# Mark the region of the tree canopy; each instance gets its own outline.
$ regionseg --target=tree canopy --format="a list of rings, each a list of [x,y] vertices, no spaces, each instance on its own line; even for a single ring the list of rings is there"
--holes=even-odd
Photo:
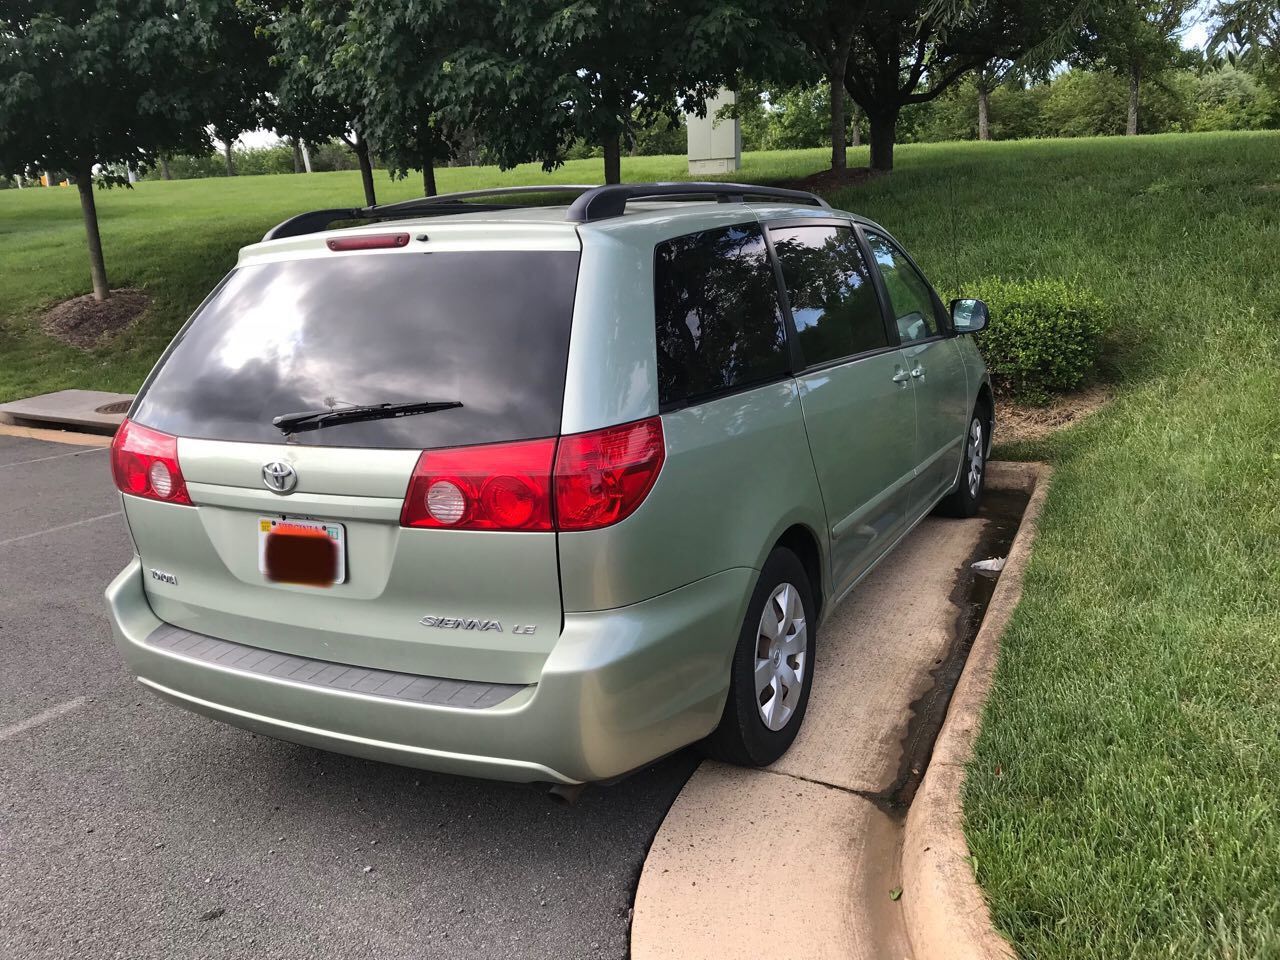
[[[149,164],[160,151],[206,147],[209,100],[201,67],[210,60],[212,27],[195,5],[171,0],[96,0],[90,4],[66,0],[31,0],[0,9],[0,171],[23,174],[30,169],[70,172],[76,180],[86,221],[94,295],[99,301],[109,295],[92,189],[95,164]]]

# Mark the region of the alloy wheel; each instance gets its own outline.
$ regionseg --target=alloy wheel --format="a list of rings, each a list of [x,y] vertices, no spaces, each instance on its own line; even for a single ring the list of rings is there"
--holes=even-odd
[[[774,589],[763,609],[757,635],[755,670],[754,674],[758,709],[762,720],[768,729],[778,731],[787,725],[800,701],[807,668],[808,636],[804,607],[798,589],[785,581]]]

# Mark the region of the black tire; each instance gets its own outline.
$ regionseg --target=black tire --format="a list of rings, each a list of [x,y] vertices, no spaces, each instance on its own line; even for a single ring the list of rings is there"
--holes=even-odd
[[[956,488],[937,505],[936,513],[947,517],[968,518],[975,516],[979,511],[985,486],[987,455],[989,451],[989,419],[980,403],[971,415],[964,442],[964,455]],[[977,478],[974,484],[975,430],[978,431],[977,446]]]
[[[779,759],[792,744],[803,721],[812,685],[816,635],[816,612],[812,588],[803,565],[794,553],[784,548],[777,548],[768,556],[753,592],[739,636],[731,668],[730,688],[720,724],[702,745],[706,753],[717,759],[743,766],[765,766]],[[763,638],[760,629],[765,607],[783,584],[790,584],[804,615],[804,660],[783,653],[784,643]],[[762,714],[761,697],[772,703],[774,695],[770,690],[757,695],[755,672],[762,639],[777,648],[772,662],[785,665],[800,677],[800,690],[794,698],[789,685],[774,706],[790,711],[774,719],[782,726],[771,730]],[[793,638],[799,635],[799,630],[787,634]],[[778,603],[774,602],[772,610],[778,611]]]

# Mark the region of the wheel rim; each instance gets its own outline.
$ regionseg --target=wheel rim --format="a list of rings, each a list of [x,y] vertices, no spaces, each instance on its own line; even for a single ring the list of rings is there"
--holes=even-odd
[[[981,485],[984,463],[983,427],[980,420],[975,417],[970,426],[968,442],[968,458],[969,468],[967,480],[970,496],[976,499]]]
[[[799,592],[792,584],[784,582],[775,588],[764,607],[757,634],[755,669],[756,702],[762,721],[771,730],[781,730],[790,721],[799,703],[807,669],[808,641],[805,613]]]

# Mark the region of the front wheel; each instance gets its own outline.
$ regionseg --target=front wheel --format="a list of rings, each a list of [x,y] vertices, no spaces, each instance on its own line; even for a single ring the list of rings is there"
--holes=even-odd
[[[766,766],[781,757],[793,742],[802,723],[812,685],[816,623],[812,588],[802,563],[791,551],[778,547],[767,558],[748,607],[732,663],[729,694],[719,726],[705,742],[706,751],[715,758],[745,766]]]
[[[985,425],[979,410],[974,410],[966,436],[964,456],[956,489],[939,503],[938,513],[954,517],[974,517],[978,512],[984,487],[987,443]]]

